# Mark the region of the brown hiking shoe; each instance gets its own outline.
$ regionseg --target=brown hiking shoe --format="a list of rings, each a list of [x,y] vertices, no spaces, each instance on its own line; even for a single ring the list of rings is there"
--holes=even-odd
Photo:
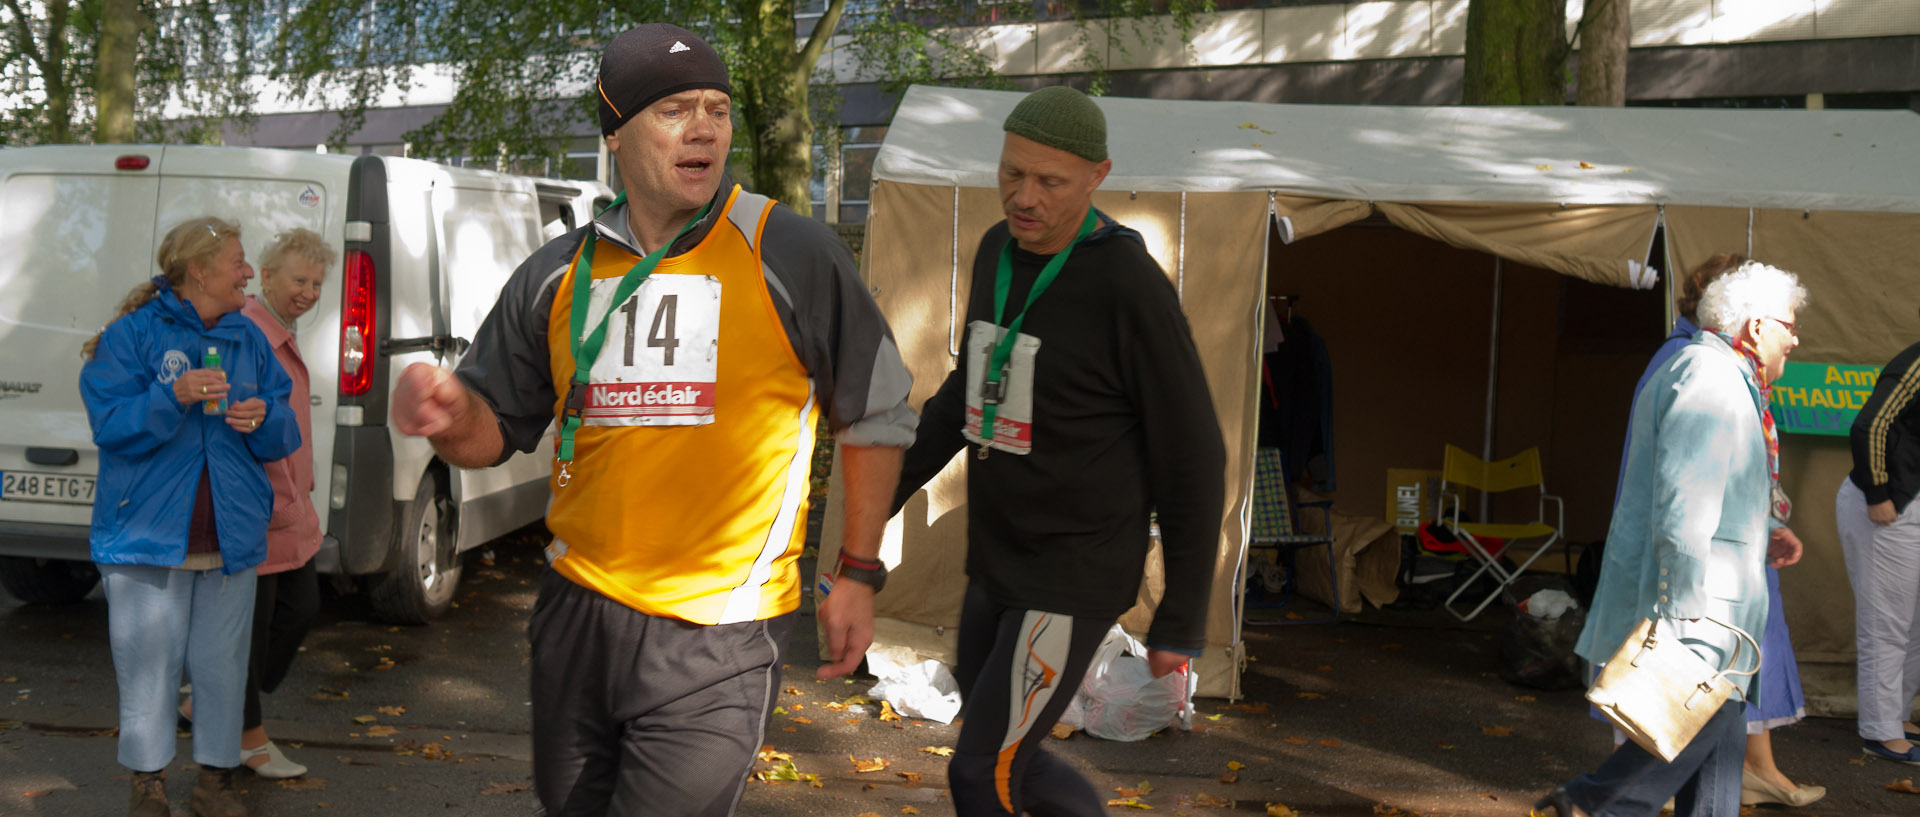
[[[170,817],[170,809],[165,788],[165,770],[147,773],[135,772],[132,776],[131,794],[128,815],[132,817]]]
[[[191,798],[192,813],[198,817],[246,817],[247,813],[233,782],[234,769],[202,765]]]

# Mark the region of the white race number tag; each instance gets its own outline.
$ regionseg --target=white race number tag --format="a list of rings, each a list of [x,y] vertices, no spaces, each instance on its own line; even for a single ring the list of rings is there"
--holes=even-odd
[[[593,364],[587,402],[582,414],[582,424],[600,426],[700,425],[714,422],[721,284],[711,275],[651,275],[627,301],[608,315],[606,340]],[[607,314],[619,277],[593,280],[590,291],[589,315]]]
[[[1034,362],[1042,341],[1036,337],[1021,333],[1015,338],[1008,362],[1008,369],[1002,382],[995,422],[995,432],[990,442],[982,432],[984,413],[984,386],[993,348],[1007,329],[985,321],[973,321],[970,326],[966,363],[967,368],[966,409],[963,434],[971,442],[1009,453],[1024,455],[1032,451],[1033,387]]]

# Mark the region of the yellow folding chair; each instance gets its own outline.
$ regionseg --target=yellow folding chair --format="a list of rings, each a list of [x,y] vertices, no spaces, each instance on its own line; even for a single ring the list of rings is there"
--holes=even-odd
[[[1547,493],[1537,446],[1504,460],[1488,463],[1453,445],[1446,445],[1440,491],[1441,515],[1447,527],[1460,539],[1467,554],[1481,565],[1443,603],[1448,611],[1464,622],[1477,616],[1512,583],[1561,540],[1564,527],[1564,505],[1561,498]],[[1510,523],[1468,522],[1461,521],[1462,489],[1474,489],[1490,495],[1528,488],[1537,489],[1539,496],[1535,521]],[[1502,553],[1516,540],[1543,538],[1543,543],[1511,571],[1500,562],[1500,553],[1492,551],[1482,539],[1503,539]],[[1483,574],[1492,574],[1497,586],[1464,615],[1456,606]],[[1549,502],[1555,507],[1555,516],[1550,523],[1546,513]]]

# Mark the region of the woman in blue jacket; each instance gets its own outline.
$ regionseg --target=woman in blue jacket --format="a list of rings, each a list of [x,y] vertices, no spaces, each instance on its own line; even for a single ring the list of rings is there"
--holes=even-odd
[[[1576,653],[1596,664],[1604,664],[1642,619],[1657,618],[1660,628],[1718,667],[1733,655],[1738,638],[1719,621],[1763,638],[1770,606],[1766,568],[1774,542],[1771,529],[1786,522],[1791,510],[1779,488],[1779,437],[1769,412],[1770,390],[1798,341],[1794,323],[1807,294],[1793,274],[1750,261],[1708,285],[1697,308],[1703,331],[1650,377],[1635,403],[1624,478],[1608,536],[1599,583]],[[1534,805],[1536,811],[1562,817],[1652,817],[1673,797],[1678,817],[1734,817],[1741,806],[1747,704],[1766,705],[1758,680],[1749,678],[1670,764],[1631,742],[1622,745],[1595,771],[1572,779]]]
[[[231,777],[239,762],[242,707],[257,564],[262,562],[273,495],[262,463],[287,457],[300,446],[300,433],[287,400],[293,385],[258,328],[240,312],[253,271],[244,257],[238,225],[216,218],[199,218],[175,226],[161,241],[157,262],[164,273],[133,289],[106,328],[85,346],[80,388],[101,462],[89,540],[109,603],[109,636],[120,696],[119,762],[133,771],[130,816],[168,815],[164,773],[174,756],[174,704],[184,665],[195,685],[194,761],[202,767],[190,804],[201,817],[245,817]],[[201,365],[217,354],[219,368]]]

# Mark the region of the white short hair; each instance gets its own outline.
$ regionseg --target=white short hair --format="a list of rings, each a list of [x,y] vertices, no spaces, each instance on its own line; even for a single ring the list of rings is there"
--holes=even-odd
[[[1739,267],[1712,282],[1702,294],[1697,310],[1701,325],[1734,335],[1749,320],[1759,318],[1781,318],[1788,313],[1797,313],[1806,304],[1807,292],[1793,273],[1755,261],[1748,261]]]

